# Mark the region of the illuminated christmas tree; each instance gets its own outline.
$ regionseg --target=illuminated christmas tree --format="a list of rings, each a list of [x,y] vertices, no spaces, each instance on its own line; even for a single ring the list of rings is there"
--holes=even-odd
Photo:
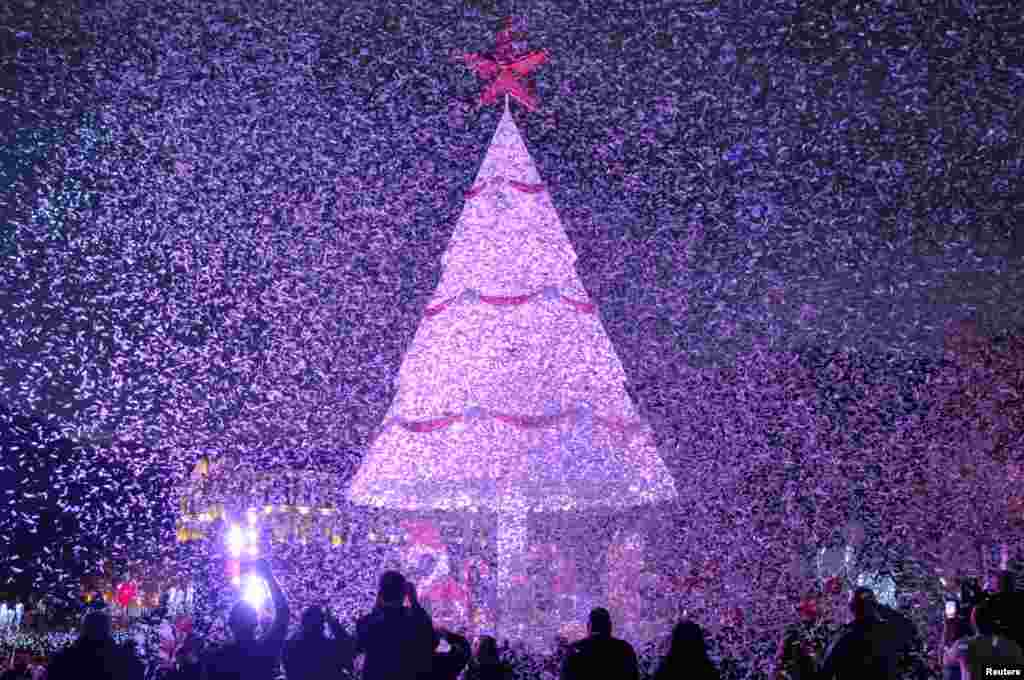
[[[507,96],[504,112],[445,253],[441,280],[400,368],[396,396],[349,490],[351,500],[360,504],[411,511],[497,512],[498,606],[504,612],[527,553],[527,520],[530,512],[552,512],[594,508],[624,508],[666,501],[676,497],[672,477],[658,455],[648,426],[641,421],[625,389],[625,372],[575,271],[575,255],[552,202],[509,111]],[[509,617],[504,615],[500,627],[509,630]]]

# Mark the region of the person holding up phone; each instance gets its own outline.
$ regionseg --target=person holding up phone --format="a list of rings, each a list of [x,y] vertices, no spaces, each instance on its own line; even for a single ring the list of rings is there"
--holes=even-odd
[[[354,672],[353,665],[355,641],[333,615],[325,602],[324,606],[312,606],[306,609],[302,615],[300,631],[287,642],[285,649],[284,662],[288,680],[312,680],[325,677],[336,678],[340,677],[351,678]],[[325,621],[331,631],[332,639],[325,636]]]
[[[434,635],[434,650],[432,661],[431,680],[455,680],[460,675],[467,665],[472,655],[471,646],[466,637],[442,627],[435,630]],[[443,652],[440,647],[442,641],[446,642],[450,649]]]
[[[268,564],[261,559],[244,565],[243,578],[259,577],[266,583],[270,591],[275,610],[273,622],[266,634],[258,638],[256,634],[259,623],[258,613],[254,607],[245,601],[238,602],[232,609],[227,623],[234,638],[233,642],[213,652],[203,663],[202,680],[275,680],[278,674],[290,615],[288,603]]]
[[[901,655],[910,644],[913,637],[913,625],[903,615],[878,603],[872,590],[865,587],[858,587],[850,595],[849,606],[854,621],[845,627],[829,648],[817,676],[821,680],[846,680],[850,678],[871,678],[879,680],[895,680]]]
[[[398,571],[387,571],[381,576],[376,605],[372,611],[357,622],[356,655],[365,654],[363,673],[364,680],[426,680],[430,676],[434,642],[434,631],[431,616],[420,606],[414,584],[408,582]]]

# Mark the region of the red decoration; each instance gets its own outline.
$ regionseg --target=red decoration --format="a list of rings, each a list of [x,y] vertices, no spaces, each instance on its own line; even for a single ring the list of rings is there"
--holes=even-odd
[[[423,315],[428,318],[438,315],[443,311],[453,302],[457,299],[457,297],[453,297],[433,307],[426,308]]]
[[[833,576],[826,580],[824,588],[825,592],[835,595],[842,593],[842,580],[837,576]]]
[[[481,95],[479,102],[481,106],[495,103],[500,95],[507,94],[513,97],[530,111],[536,110],[537,102],[536,96],[531,86],[522,82],[532,71],[545,62],[548,56],[546,50],[535,50],[518,56],[512,41],[523,36],[512,32],[512,19],[508,18],[502,31],[497,32],[495,52],[488,56],[472,53],[463,55],[464,62],[483,80],[491,82]]]
[[[1011,496],[1009,500],[1009,512],[1010,522],[1017,526],[1024,526],[1024,496]]]
[[[479,301],[498,306],[520,305],[530,301],[542,293],[542,291],[515,296],[493,296],[479,295]],[[576,301],[561,295],[562,300],[580,312],[590,314],[595,313],[596,309],[595,305],[591,303]],[[432,317],[441,313],[460,297],[455,296],[437,305],[427,308],[424,312],[425,317]]]
[[[820,614],[818,607],[818,601],[814,598],[808,598],[799,603],[798,610],[803,619],[809,621],[813,621],[818,619]]]
[[[119,585],[116,592],[116,601],[123,607],[127,607],[135,598],[138,592],[137,585],[133,582],[126,582]]]
[[[733,627],[741,627],[744,621],[744,615],[743,610],[739,607],[734,607],[727,610],[722,617],[723,625]]]
[[[409,431],[420,433],[428,433],[437,430],[446,428],[455,422],[462,420],[462,416],[451,416],[428,421],[412,422],[407,423],[403,422],[402,426]]]
[[[494,176],[488,180],[484,180],[480,185],[466,192],[466,198],[469,199],[473,198],[483,192],[489,184],[495,186],[500,185],[504,180],[504,178],[500,176]]]
[[[531,428],[546,427],[554,425],[562,419],[563,415],[549,416],[511,415],[501,414],[493,414],[494,418],[502,422],[521,428]]]
[[[509,179],[509,184],[514,188],[524,193],[535,194],[543,192],[545,188],[544,183],[532,184]]]
[[[415,545],[422,545],[436,551],[442,552],[446,550],[445,544],[442,538],[439,530],[433,523],[426,521],[409,520],[403,523],[403,527],[407,533],[411,543]]]
[[[424,595],[424,598],[436,603],[444,602],[463,603],[468,599],[469,593],[464,587],[449,576],[447,576],[431,586]]]
[[[465,192],[465,197],[467,200],[473,198],[481,193],[486,187],[486,185],[482,185],[472,189]]]
[[[575,411],[568,410],[552,415],[528,415],[506,414],[483,410],[481,416],[488,416],[503,423],[522,429],[534,429],[553,426],[558,422],[573,415]],[[465,422],[465,417],[460,415],[447,415],[441,417],[423,421],[406,421],[399,418],[393,418],[385,422],[376,433],[375,438],[380,436],[396,424],[409,432],[420,433],[428,433],[445,429],[457,422]],[[600,417],[595,415],[593,420],[623,436],[630,436],[642,430],[644,426],[642,423],[628,423],[620,420]]]
[[[537,294],[513,296],[480,296],[480,300],[486,303],[496,306],[517,306],[527,302]]]
[[[508,179],[507,181],[510,186],[523,193],[533,194],[542,193],[545,189],[545,185],[542,183],[535,184]],[[475,197],[483,192],[487,188],[488,182],[484,181],[478,186],[471,189],[464,194],[467,200]],[[506,179],[497,176],[490,179],[490,184],[497,186]]]
[[[193,623],[191,617],[182,615],[184,616],[179,616],[175,622],[175,629],[177,633],[183,636],[186,636],[192,632],[193,628]]]
[[[577,311],[589,314],[595,313],[596,307],[591,303],[586,303],[573,300],[563,297],[563,300],[575,308]]]

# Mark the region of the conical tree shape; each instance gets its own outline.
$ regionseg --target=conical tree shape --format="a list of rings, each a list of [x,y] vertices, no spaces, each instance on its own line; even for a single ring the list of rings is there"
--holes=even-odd
[[[400,369],[397,395],[353,482],[349,495],[355,503],[407,510],[494,510],[499,516],[499,592],[508,581],[516,555],[523,554],[526,512],[603,506],[622,508],[675,498],[673,480],[656,451],[649,429],[639,418],[624,387],[625,373],[574,268],[576,256],[507,107],[466,202],[445,257],[442,279]]]

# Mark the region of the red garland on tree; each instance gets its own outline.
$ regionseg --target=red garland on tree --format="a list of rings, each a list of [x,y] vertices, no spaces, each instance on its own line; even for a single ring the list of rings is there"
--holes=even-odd
[[[495,103],[500,95],[505,94],[510,95],[530,111],[535,111],[537,106],[536,94],[532,83],[521,81],[535,69],[546,61],[548,54],[546,50],[534,50],[521,55],[517,51],[513,42],[526,36],[512,31],[512,18],[506,18],[504,28],[497,33],[495,49],[491,55],[472,53],[462,55],[462,59],[474,70],[478,77],[490,83],[481,95],[479,102],[481,106]]]

